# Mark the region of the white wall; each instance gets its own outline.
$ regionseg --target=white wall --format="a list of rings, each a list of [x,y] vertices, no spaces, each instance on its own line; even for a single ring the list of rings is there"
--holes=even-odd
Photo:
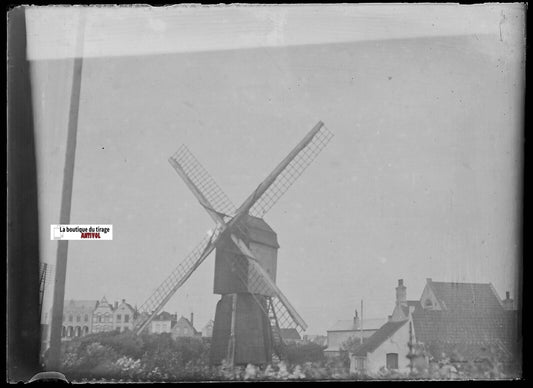
[[[379,371],[379,369],[386,366],[386,357],[387,353],[398,353],[398,369],[401,371],[408,371],[409,365],[409,359],[406,357],[409,350],[408,346],[409,338],[409,323],[406,323],[395,333],[375,350],[374,352],[367,354],[366,365],[366,373],[375,373]],[[350,371],[355,372],[355,356],[350,356]]]

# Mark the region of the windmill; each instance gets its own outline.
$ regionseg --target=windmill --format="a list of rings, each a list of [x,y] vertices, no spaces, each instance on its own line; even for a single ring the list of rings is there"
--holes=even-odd
[[[212,364],[220,364],[224,359],[232,364],[268,364],[274,357],[283,358],[283,344],[280,328],[294,328],[302,332],[308,326],[275,283],[278,245],[276,233],[262,218],[304,171],[334,135],[319,121],[313,128],[260,184],[237,209],[214,180],[186,147],[182,146],[169,158],[169,162],[186,184],[215,223],[215,227],[182,262],[178,265],[139,309],[141,313],[134,329],[137,333],[141,333],[175,293],[187,280],[203,261],[216,249],[215,260],[214,293],[222,295],[216,308],[210,356]]]

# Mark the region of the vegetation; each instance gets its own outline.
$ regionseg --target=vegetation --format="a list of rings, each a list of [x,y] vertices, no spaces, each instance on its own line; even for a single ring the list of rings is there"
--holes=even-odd
[[[461,379],[482,378],[489,379],[508,378],[512,376],[496,358],[488,359],[483,363],[453,363],[447,358],[437,361],[431,359],[422,347],[413,347],[412,358],[412,371],[405,372],[391,371],[384,369],[373,375],[349,374],[349,356],[332,359],[324,358],[323,347],[312,343],[287,344],[285,361],[262,367],[252,365],[233,367],[226,364],[214,367],[208,365],[210,340],[203,338],[182,338],[174,339],[168,334],[146,334],[137,336],[130,332],[110,332],[89,335],[63,343],[63,372],[71,381],[182,381],[215,380],[261,380],[376,379]]]

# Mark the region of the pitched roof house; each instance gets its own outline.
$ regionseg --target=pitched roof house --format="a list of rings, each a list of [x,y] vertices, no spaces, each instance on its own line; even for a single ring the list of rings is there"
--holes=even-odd
[[[171,336],[175,339],[179,337],[200,337],[201,333],[196,330],[193,325],[193,315],[191,312],[191,318],[190,320],[182,316],[181,316],[173,326],[171,332]]]
[[[389,321],[382,326],[371,336],[354,350],[350,356],[351,360],[350,367],[352,372],[359,370],[363,370],[375,372],[381,368],[405,370],[409,365],[409,361],[406,355],[405,349],[412,338],[412,325],[410,319],[396,321]]]
[[[135,309],[128,303],[124,299],[119,303],[115,301],[115,306],[113,310],[113,324],[114,330],[118,330],[121,332],[125,330],[132,330],[134,326],[134,321],[136,317],[137,313]]]
[[[382,318],[374,319],[364,319],[361,321],[358,315],[357,311],[355,311],[354,319],[348,320],[339,320],[331,329],[327,330],[327,347],[324,351],[324,354],[329,357],[335,357],[340,355],[342,350],[341,347],[347,341],[351,339],[357,339],[361,337],[368,338],[376,332],[387,320]]]
[[[502,301],[491,284],[435,282],[428,279],[419,301],[408,301],[406,297],[406,289],[401,279],[396,290],[396,304],[389,321],[350,354],[352,372],[364,370],[368,372],[377,372],[382,366],[391,369],[405,369],[410,365],[407,356],[409,350],[409,342],[423,344],[433,359],[448,357],[454,362],[483,360],[493,350],[505,361],[518,354],[518,327],[517,312],[512,309],[513,303],[508,294],[506,300]]]
[[[518,352],[518,317],[508,293],[506,300],[502,301],[491,284],[434,282],[428,278],[420,300],[422,308],[416,309],[413,313],[413,321],[418,343],[422,343],[436,360],[446,356],[456,361],[475,360],[483,359],[492,350],[497,352],[505,359],[509,359]]]
[[[171,314],[165,311],[164,311],[154,317],[154,318],[150,323],[150,332],[158,334],[163,333],[171,333],[173,325],[177,322],[177,314]]]
[[[107,300],[104,296],[97,304],[96,308],[95,308],[93,313],[92,332],[96,333],[99,332],[110,331],[114,330],[114,321],[113,316],[114,308]]]

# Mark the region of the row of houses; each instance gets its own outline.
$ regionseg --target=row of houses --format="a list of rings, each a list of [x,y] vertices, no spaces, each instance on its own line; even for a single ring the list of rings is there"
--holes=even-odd
[[[512,362],[517,360],[520,351],[519,318],[515,304],[508,291],[505,299],[501,299],[491,284],[443,282],[438,282],[428,279],[419,300],[407,300],[407,288],[401,278],[396,288],[396,299],[392,314],[386,318],[360,320],[356,313],[353,319],[348,321],[339,321],[327,334],[327,347],[324,354],[331,357],[340,355],[343,350],[342,346],[349,341],[352,345],[349,355],[351,372],[376,372],[383,368],[406,371],[412,366],[411,361],[415,349],[423,349],[425,357],[438,361],[446,358],[453,362],[481,362],[495,353],[503,361]]]
[[[100,300],[65,300],[63,312],[62,339],[67,340],[92,333],[132,330],[135,322],[140,317],[137,308],[132,306],[124,299],[120,302],[109,303],[105,297]],[[212,337],[213,320],[209,320],[200,331],[194,327],[194,316],[191,312],[190,319],[183,316],[178,317],[178,313],[172,314],[164,311],[156,316],[151,322],[147,329],[148,333],[169,333],[174,337]]]

